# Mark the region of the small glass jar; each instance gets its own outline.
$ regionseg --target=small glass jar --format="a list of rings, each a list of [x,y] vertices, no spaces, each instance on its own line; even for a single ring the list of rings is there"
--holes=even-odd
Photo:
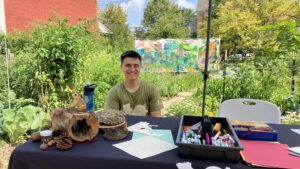
[[[40,134],[42,143],[47,144],[48,144],[49,141],[52,140],[52,131],[50,130],[44,130],[39,132],[41,133]]]

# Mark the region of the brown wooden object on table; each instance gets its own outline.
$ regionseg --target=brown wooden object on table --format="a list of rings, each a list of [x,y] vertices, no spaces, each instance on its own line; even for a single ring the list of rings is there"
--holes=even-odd
[[[82,113],[78,113],[72,114],[72,117],[69,122],[67,128],[68,135],[74,140],[79,141],[91,140],[97,135],[99,128],[98,120],[96,115],[94,113],[90,112],[86,112]]]
[[[72,111],[73,109],[69,109],[59,108],[54,110],[51,113],[51,129],[53,132],[60,131],[66,131],[66,128],[68,124],[70,119],[71,119],[71,113],[67,113]],[[74,110],[74,113],[78,112],[78,111],[74,109]]]
[[[57,131],[62,131],[64,132],[74,140],[79,141],[91,140],[97,135],[99,128],[98,120],[96,115],[94,113],[86,112],[80,112],[75,108],[70,108],[66,109],[57,109],[53,111],[51,116],[52,120],[52,127],[51,127],[54,132]]]

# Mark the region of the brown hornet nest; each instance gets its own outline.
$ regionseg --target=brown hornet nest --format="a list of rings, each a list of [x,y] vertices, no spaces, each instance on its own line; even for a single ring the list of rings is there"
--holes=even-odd
[[[123,111],[119,111],[110,109],[106,110],[97,111],[96,114],[98,118],[100,125],[102,124],[104,125],[108,125],[108,126],[120,124],[124,122],[125,120],[125,115],[124,117],[125,113]]]
[[[100,129],[102,129],[104,132],[104,137],[109,140],[118,140],[122,139],[126,137],[128,133],[127,124],[125,117],[125,113],[121,111],[111,110],[103,110],[96,112],[96,113],[98,117]]]

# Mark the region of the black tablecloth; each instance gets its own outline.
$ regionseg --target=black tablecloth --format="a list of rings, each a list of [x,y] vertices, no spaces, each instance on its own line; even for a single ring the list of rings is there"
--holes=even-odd
[[[217,166],[223,169],[226,167],[230,167],[231,169],[246,168],[250,168],[242,162],[235,163],[216,161],[211,161],[196,159],[192,159],[178,158],[178,149],[171,150],[155,156],[144,159],[139,159],[128,154],[112,146],[114,144],[129,140],[131,139],[132,133],[130,132],[126,139],[119,141],[109,141],[103,138],[103,135],[98,134],[94,140],[87,142],[80,143],[78,142],[73,143],[72,149],[65,151],[61,151],[52,146],[45,151],[41,151],[39,147],[41,143],[29,141],[17,147],[13,152],[10,158],[9,165],[9,169],[177,169],[176,163],[181,162],[191,162],[194,169],[201,169],[210,166]],[[162,118],[146,117],[128,116],[127,119],[129,125],[134,124],[140,121],[146,121],[150,123],[159,125],[158,129],[168,129],[172,130],[174,141],[176,137],[179,123],[179,119],[171,118]],[[300,129],[300,126],[269,124],[279,133],[278,142],[285,143],[291,146],[299,146],[300,135],[295,133],[290,130],[292,128]]]

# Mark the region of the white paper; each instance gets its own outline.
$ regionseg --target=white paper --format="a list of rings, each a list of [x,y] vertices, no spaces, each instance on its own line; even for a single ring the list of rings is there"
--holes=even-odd
[[[184,162],[182,163],[177,163],[176,165],[178,169],[193,169],[191,163],[192,162]]]
[[[215,166],[209,166],[204,169],[223,169],[221,167]],[[225,167],[225,169],[230,169],[230,167]]]
[[[296,153],[300,155],[300,146],[296,147],[292,147],[288,148],[289,150]]]
[[[298,134],[300,134],[300,129],[291,129],[292,131]]]
[[[146,136],[140,138],[124,142],[116,144],[113,145],[113,146],[122,150],[131,155],[141,159],[147,158],[176,148],[178,147],[175,145],[161,140],[150,136]]]
[[[222,168],[215,166],[209,166],[204,169],[222,169]]]
[[[153,132],[152,133],[152,129],[151,126],[155,126],[156,125],[150,125],[150,123],[146,122],[140,122],[138,123],[137,123],[126,128],[129,130],[129,131],[137,133],[144,134],[157,137],[161,137],[163,135]]]

